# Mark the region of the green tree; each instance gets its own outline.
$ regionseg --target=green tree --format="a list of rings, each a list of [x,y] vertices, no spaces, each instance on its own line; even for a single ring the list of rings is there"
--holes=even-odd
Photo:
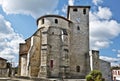
[[[98,70],[94,70],[92,71],[86,76],[86,80],[89,81],[102,81],[102,73]]]

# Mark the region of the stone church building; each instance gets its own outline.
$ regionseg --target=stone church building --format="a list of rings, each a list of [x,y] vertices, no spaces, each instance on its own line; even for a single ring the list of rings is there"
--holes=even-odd
[[[32,36],[25,40],[25,43],[20,43],[19,54],[19,75],[22,76],[36,77],[49,78],[85,78],[86,75],[90,72],[91,68],[90,64],[89,47],[89,14],[90,6],[68,6],[67,17],[67,18],[57,15],[49,15],[41,16],[41,17],[37,19],[37,24],[38,28],[37,30]]]

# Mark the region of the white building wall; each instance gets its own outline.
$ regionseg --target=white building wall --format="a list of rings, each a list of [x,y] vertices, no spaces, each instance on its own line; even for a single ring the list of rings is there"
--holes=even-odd
[[[21,76],[28,76],[26,74],[27,62],[27,56],[26,55],[22,55],[21,58]]]
[[[120,69],[114,69],[116,70],[112,70],[112,74],[113,80],[120,80]]]

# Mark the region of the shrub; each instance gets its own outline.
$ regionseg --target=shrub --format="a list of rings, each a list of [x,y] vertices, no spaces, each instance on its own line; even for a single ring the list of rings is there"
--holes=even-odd
[[[89,81],[102,81],[102,73],[98,70],[94,70],[92,71],[86,76],[86,80]]]
[[[87,81],[94,81],[92,77],[92,75],[87,75],[86,78]]]

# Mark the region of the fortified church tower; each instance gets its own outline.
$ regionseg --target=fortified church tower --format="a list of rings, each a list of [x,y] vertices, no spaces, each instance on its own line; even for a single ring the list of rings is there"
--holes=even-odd
[[[68,6],[67,18],[57,15],[46,15],[39,18],[38,19],[37,21],[38,29],[29,39],[29,44],[26,40],[26,44],[20,44],[21,46],[19,47],[23,47],[28,49],[26,50],[22,50],[24,49],[20,48],[20,52],[19,69],[20,75],[24,76],[39,77],[47,78],[49,77],[54,78],[52,77],[61,78],[85,78],[86,74],[89,73],[90,69],[90,65],[89,48],[89,12],[90,6]],[[26,45],[28,44],[28,48]]]
[[[68,9],[67,19],[63,17],[55,15],[49,15],[43,16],[38,19],[38,28],[41,28],[42,35],[41,40],[42,38],[41,53],[41,60],[39,76],[42,77],[63,77],[80,78],[85,77],[85,75],[89,72],[90,68],[89,61],[89,8],[91,7],[87,6],[69,6]]]

